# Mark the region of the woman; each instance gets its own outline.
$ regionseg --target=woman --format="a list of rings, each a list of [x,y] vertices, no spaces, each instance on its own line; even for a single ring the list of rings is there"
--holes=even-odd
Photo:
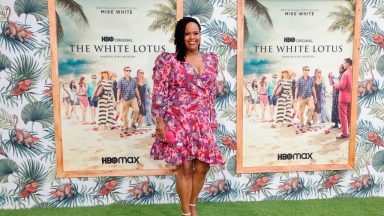
[[[65,109],[65,116],[66,118],[70,118],[70,115],[72,111],[71,107],[73,106],[74,102],[73,100],[75,95],[74,95],[69,87],[67,82],[65,81],[64,80],[61,91],[62,102],[64,103]]]
[[[292,123],[292,105],[293,97],[291,85],[292,85],[292,80],[289,79],[289,71],[285,70],[281,72],[281,78],[279,82],[278,82],[274,91],[274,95],[278,96],[277,103],[276,124],[281,126],[285,124],[289,127]],[[281,86],[281,93],[277,93],[279,86],[280,84]]]
[[[313,119],[313,123],[317,123],[318,120],[320,123],[324,123],[329,122],[329,118],[326,105],[326,88],[323,77],[321,75],[321,71],[320,69],[316,69],[314,78],[315,84],[315,89],[317,100],[315,104],[315,109]]]
[[[85,77],[81,76],[79,81],[77,91],[77,98],[79,102],[82,112],[82,123],[85,124],[86,124],[86,113],[88,105],[89,105],[88,100],[88,87],[85,82]]]
[[[259,91],[260,103],[262,106],[262,122],[265,122],[265,115],[266,109],[268,105],[268,101],[267,88],[268,90],[266,76],[262,76],[260,83]]]
[[[300,115],[297,115],[298,107],[298,102],[296,100],[296,93],[295,95],[296,87],[296,73],[292,71],[290,74],[290,78],[292,81],[292,88],[291,86],[293,97],[293,103],[292,101],[293,112],[292,119],[294,120],[296,115],[297,116],[298,116]]]
[[[196,205],[198,196],[205,182],[206,174],[211,166],[224,166],[224,160],[218,149],[214,132],[216,125],[216,116],[214,108],[214,104],[216,93],[216,78],[218,71],[218,63],[217,56],[212,53],[203,53],[199,51],[201,36],[201,28],[197,20],[190,17],[185,17],[177,22],[175,34],[176,53],[163,53],[157,57],[153,73],[154,84],[152,102],[152,114],[156,119],[156,140],[151,149],[151,156],[155,159],[163,159],[167,162],[177,166],[176,189],[180,199],[183,215],[197,215]],[[166,130],[174,133],[175,141],[166,141],[165,136]]]
[[[260,104],[260,101],[258,93],[258,87],[257,80],[253,80],[252,84],[251,85],[251,86],[252,100],[253,98],[252,102],[251,111],[255,113],[255,116],[259,116],[257,114],[257,104]]]
[[[250,83],[249,81],[245,81],[244,84],[243,94],[245,106],[246,108],[246,116],[249,118],[251,115],[251,105],[253,104],[253,100],[252,95],[250,88]]]
[[[137,75],[136,79],[137,83],[137,87],[138,89],[141,102],[141,103],[139,106],[138,126],[139,127],[141,127],[143,123],[144,117],[145,115],[146,117],[146,94],[147,88],[146,81],[144,76],[144,72],[142,69],[138,69],[137,71]]]
[[[319,118],[319,113],[320,115],[322,111],[321,106],[322,94],[323,86],[323,82],[320,69],[315,69],[314,76],[314,84],[316,95],[317,100],[316,100],[314,113],[313,116],[313,123],[316,124]]]
[[[76,107],[76,106],[80,104],[79,103],[77,96],[77,85],[75,81],[76,80],[71,80],[70,85],[69,83],[69,88],[71,92],[69,93],[72,95],[71,100],[73,100],[72,107],[71,116],[70,114],[71,118],[73,113],[75,117],[78,121],[79,119],[79,118],[77,114]]]
[[[104,90],[103,94],[99,96],[99,104],[98,123],[98,127],[93,128],[96,131],[101,129],[105,129],[107,126],[110,130],[115,129],[114,124],[115,123],[114,118],[114,105],[115,97],[113,93],[113,83],[110,79],[112,74],[108,71],[102,71],[101,74],[100,80],[98,83],[98,85],[95,90],[94,94],[94,96],[101,86]]]
[[[118,84],[117,79],[117,74],[114,72],[112,72],[111,75],[111,80],[113,85],[113,89],[114,101],[114,109],[116,113],[115,118],[115,126],[118,126],[118,119],[119,121],[121,107],[119,103],[117,103],[118,100],[117,95],[117,89]]]

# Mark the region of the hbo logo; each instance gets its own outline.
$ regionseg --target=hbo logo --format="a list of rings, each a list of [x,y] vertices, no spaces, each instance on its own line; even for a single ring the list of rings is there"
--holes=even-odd
[[[295,38],[293,37],[284,37],[284,42],[295,42]]]
[[[110,42],[114,41],[114,37],[110,36],[111,37],[106,36],[102,36],[104,37],[101,37],[102,42]]]

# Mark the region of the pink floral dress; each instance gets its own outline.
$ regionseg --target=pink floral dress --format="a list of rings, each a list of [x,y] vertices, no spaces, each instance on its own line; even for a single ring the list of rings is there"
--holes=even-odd
[[[214,108],[214,103],[217,89],[216,86],[216,78],[218,71],[218,63],[217,56],[213,53],[201,53],[204,64],[204,69],[201,77],[189,62],[178,62],[174,53],[162,53],[157,57],[153,71],[153,76],[154,84],[152,100],[152,114],[154,118],[162,116],[168,129],[174,132],[176,138],[176,142],[171,144],[160,142],[157,137],[151,149],[151,156],[156,160],[164,160],[169,163],[176,165],[180,165],[184,162],[196,159],[207,163],[211,166],[219,166],[224,165],[224,160],[218,149],[214,131],[211,127],[211,123],[216,124],[216,116]]]

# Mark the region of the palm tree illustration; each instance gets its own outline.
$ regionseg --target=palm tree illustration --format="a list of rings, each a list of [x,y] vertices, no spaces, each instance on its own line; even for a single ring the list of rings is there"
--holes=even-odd
[[[160,3],[156,4],[155,5],[157,9],[155,9],[149,10],[147,16],[154,17],[154,20],[148,28],[149,31],[161,30],[166,33],[171,32],[175,29],[176,23],[177,22],[176,17],[176,11],[177,7],[176,0],[168,0],[164,3]]]
[[[335,31],[340,31],[343,33],[349,33],[348,37],[347,42],[351,42],[353,39],[354,34],[355,14],[355,0],[349,0],[348,2],[348,6],[338,5],[336,7],[336,11],[334,11],[330,12],[328,16],[329,18],[333,18],[334,20],[330,26],[329,26],[328,30],[332,32]],[[366,11],[366,7],[363,7],[362,16],[363,18],[364,16]]]
[[[75,1],[73,0],[57,0],[57,9],[60,11],[64,12],[65,15],[72,19],[73,22],[76,23],[79,28],[83,28],[89,26],[89,23],[81,5]],[[61,20],[56,10],[57,26],[57,33],[59,40],[64,37],[64,30],[61,24]]]
[[[249,9],[250,12],[253,17],[257,19],[262,26],[267,29],[273,27],[273,24],[272,19],[269,14],[268,8],[263,5],[260,1],[256,0],[245,0],[245,8]],[[246,17],[244,15],[244,37],[247,38],[249,33]]]

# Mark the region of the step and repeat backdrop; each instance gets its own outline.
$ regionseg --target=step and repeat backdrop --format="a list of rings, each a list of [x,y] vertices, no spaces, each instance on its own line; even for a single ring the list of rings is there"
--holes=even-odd
[[[0,8],[0,208],[65,207],[103,205],[115,203],[150,204],[179,202],[175,187],[174,167],[150,158],[149,151],[154,140],[154,121],[151,116],[152,72],[155,58],[162,52],[174,52],[172,37],[178,14],[195,17],[202,24],[202,51],[218,53],[219,61],[218,91],[215,104],[219,124],[216,136],[220,150],[226,161],[226,166],[210,168],[199,202],[207,202],[318,199],[322,198],[383,196],[384,192],[384,83],[384,26],[383,21],[384,1],[334,1],[315,0],[311,1],[249,0],[152,0],[148,1],[122,0],[103,1],[79,0],[71,1],[1,0]],[[349,138],[336,139],[342,132],[337,113],[336,87],[344,71],[353,74],[352,84],[351,121]],[[127,74],[138,81],[140,92],[124,111],[116,101],[117,97],[114,91],[119,80]],[[291,87],[294,81],[298,87],[302,75],[314,77],[313,94],[317,96],[314,102],[297,100],[295,93],[301,89]],[[345,71],[347,57],[353,61],[353,70]],[[362,8],[356,12],[359,3]]]

